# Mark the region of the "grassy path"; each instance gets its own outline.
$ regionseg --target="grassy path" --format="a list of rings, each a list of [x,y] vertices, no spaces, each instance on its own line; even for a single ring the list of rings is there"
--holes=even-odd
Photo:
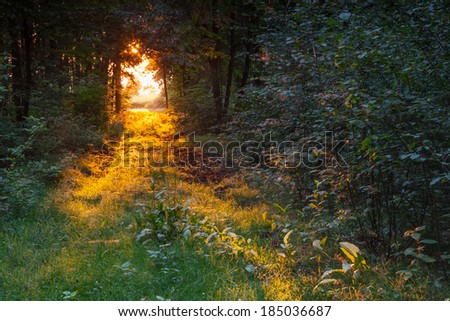
[[[111,159],[99,154],[90,154],[77,161],[73,168],[66,170],[58,187],[48,193],[48,199],[23,218],[8,222],[2,229],[0,236],[0,300],[56,300],[67,299],[90,300],[152,300],[159,299],[182,300],[250,300],[267,298],[267,287],[244,268],[249,265],[247,257],[258,257],[258,246],[245,245],[247,249],[243,250],[242,238],[232,239],[236,235],[230,230],[251,228],[252,224],[267,224],[267,206],[258,200],[254,192],[234,178],[225,183],[232,186],[225,195],[215,196],[217,187],[191,182],[177,171],[167,170],[155,173],[151,168],[111,166]],[[190,213],[208,221],[208,228],[218,229],[220,239],[208,247],[203,240],[188,240],[178,237],[165,240],[150,238],[144,245],[135,239],[140,230],[136,222],[137,204],[145,203],[157,192],[165,195],[165,203],[169,204],[190,200]],[[152,139],[156,142],[163,136],[175,131],[170,118],[163,114],[150,113],[143,116],[130,115],[126,130],[135,131],[135,140]],[[251,206],[238,204],[250,200]],[[280,287],[284,280],[275,280]]]

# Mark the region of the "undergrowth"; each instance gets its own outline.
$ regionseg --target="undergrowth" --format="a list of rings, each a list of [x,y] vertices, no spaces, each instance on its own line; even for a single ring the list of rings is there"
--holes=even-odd
[[[283,185],[261,187],[252,183],[251,174],[237,171],[214,182],[191,179],[191,173],[172,168],[158,169],[137,166],[137,162],[131,162],[129,167],[117,166],[119,145],[116,150],[105,154],[93,152],[73,160],[72,166],[62,171],[57,188],[43,189],[34,207],[21,217],[3,218],[0,233],[0,298],[4,300],[440,300],[447,299],[448,285],[440,275],[433,270],[434,263],[424,255],[422,248],[430,243],[420,235],[421,229],[411,231],[404,236],[412,240],[408,250],[399,249],[397,257],[386,260],[369,252],[366,247],[342,233],[347,228],[346,223],[338,224],[328,217],[296,209],[293,205],[286,206],[290,195],[278,192]],[[160,140],[168,134],[156,119],[162,116],[175,131],[170,115],[149,115],[146,131],[132,136],[137,140],[153,139]],[[271,197],[278,193],[277,204]]]

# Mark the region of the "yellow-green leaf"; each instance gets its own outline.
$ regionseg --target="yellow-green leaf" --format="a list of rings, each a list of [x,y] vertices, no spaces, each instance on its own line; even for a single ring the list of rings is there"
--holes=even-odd
[[[293,232],[293,230],[291,230],[284,236],[283,240],[284,244],[287,244],[285,245],[289,244],[289,238],[290,236]]]

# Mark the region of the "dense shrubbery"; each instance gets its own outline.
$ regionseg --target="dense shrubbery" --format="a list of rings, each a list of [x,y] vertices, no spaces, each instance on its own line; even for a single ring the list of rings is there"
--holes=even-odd
[[[87,77],[87,79],[80,80],[80,84],[76,86],[74,92],[70,96],[65,99],[65,103],[70,111],[76,116],[83,117],[86,122],[97,127],[104,127],[108,120],[107,99],[106,95],[107,91],[106,84],[96,77]]]
[[[248,139],[270,131],[274,140],[289,140],[300,143],[317,140],[323,142],[327,131],[333,132],[336,138],[347,142],[340,154],[350,166],[320,166],[312,170],[304,167],[295,169],[261,170],[258,175],[268,175],[274,184],[285,185],[285,202],[292,203],[309,217],[319,217],[327,224],[324,229],[335,229],[337,225],[341,226],[339,238],[363,241],[363,246],[382,256],[398,255],[410,245],[410,239],[403,236],[405,232],[424,225],[423,234],[434,241],[423,242],[421,249],[435,258],[423,261],[441,260],[444,267],[449,243],[449,202],[446,196],[449,192],[448,156],[450,124],[448,115],[448,60],[444,57],[448,53],[449,29],[444,22],[449,9],[440,0],[391,6],[387,5],[357,4],[344,7],[334,4],[304,4],[283,12],[272,11],[265,19],[265,31],[258,39],[264,61],[260,63],[262,85],[247,86],[245,95],[237,102],[235,119],[225,127],[233,138]],[[324,150],[317,150],[318,155],[329,158],[335,156]]]
[[[30,115],[23,123],[17,123],[13,117],[13,113],[7,100],[2,102],[3,115],[0,120],[0,213],[26,214],[34,208],[40,197],[44,195],[47,184],[53,181],[68,162],[67,159],[75,155],[86,151],[91,147],[100,148],[102,144],[102,136],[98,128],[107,126],[107,120],[105,94],[105,88],[88,83],[75,88],[75,94],[70,94],[66,88],[60,88],[55,84],[39,83],[40,90],[35,92],[31,102],[33,107]]]
[[[213,103],[213,99],[211,94],[208,90],[207,84],[203,81],[188,88],[183,96],[174,95],[173,104],[177,112],[185,114],[185,118],[183,122],[185,128],[198,131],[199,130],[210,127],[215,124],[215,118],[210,115],[214,114]]]

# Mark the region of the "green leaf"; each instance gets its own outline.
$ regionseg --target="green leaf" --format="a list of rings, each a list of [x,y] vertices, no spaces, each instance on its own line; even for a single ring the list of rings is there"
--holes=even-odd
[[[404,255],[409,256],[414,255],[415,257],[416,252],[415,254],[415,249],[410,247],[410,248],[405,249],[403,253]]]
[[[290,205],[290,204],[288,205],[284,208],[280,205],[276,203],[274,203],[274,207],[275,205],[279,210],[281,214],[285,214],[288,209],[289,209]]]
[[[414,240],[419,241],[420,239],[421,234],[419,233],[413,233],[411,236]]]
[[[416,256],[425,262],[430,263],[436,262],[434,261],[437,261],[433,258],[426,255],[422,253],[420,254],[419,254]]]
[[[435,244],[439,243],[435,240],[429,239],[424,239],[420,240],[420,243],[427,244]]]

